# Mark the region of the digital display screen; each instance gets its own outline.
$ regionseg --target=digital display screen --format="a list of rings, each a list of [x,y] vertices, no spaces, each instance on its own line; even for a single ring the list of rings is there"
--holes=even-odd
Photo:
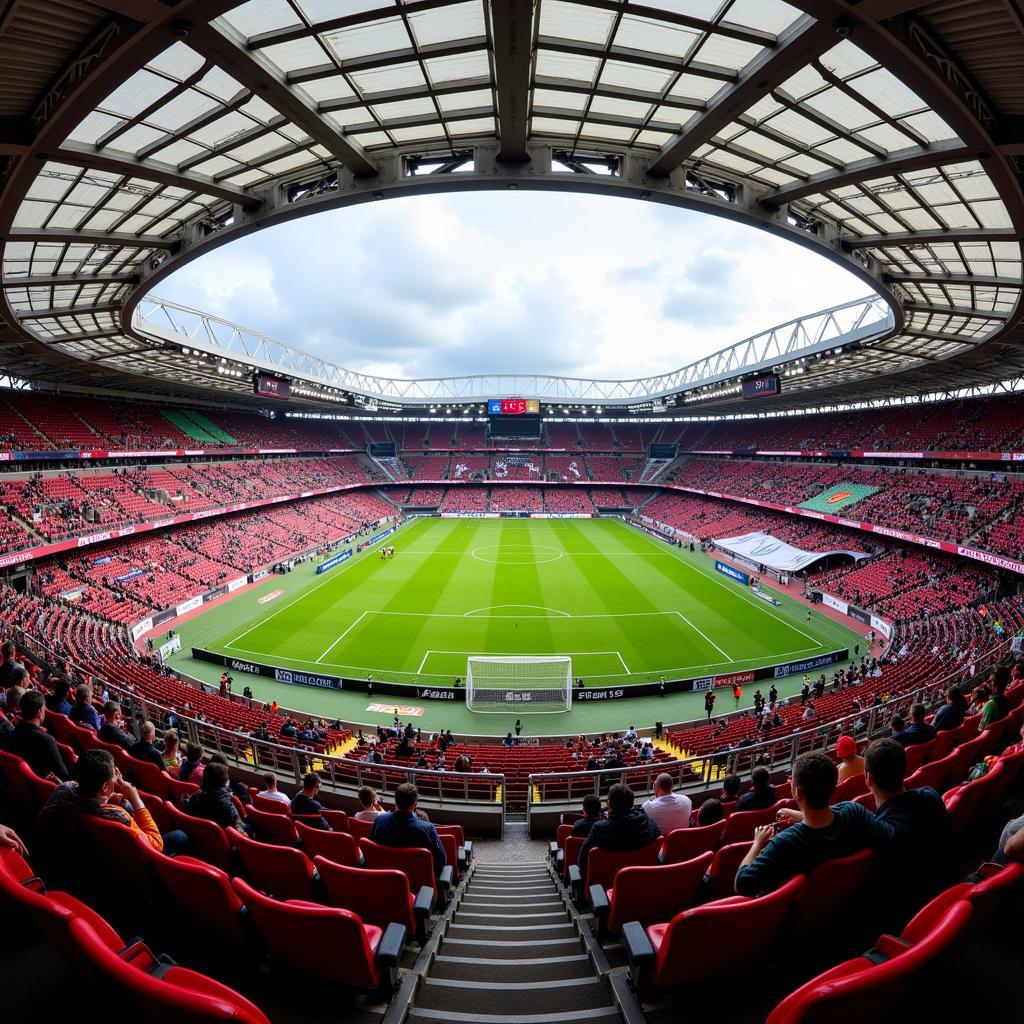
[[[257,373],[254,378],[254,390],[257,395],[274,399],[285,400],[289,399],[289,384],[285,380],[261,373]]]
[[[539,414],[539,401],[516,398],[488,400],[488,415],[514,415]]]
[[[776,396],[781,393],[781,380],[777,375],[772,374],[743,381],[742,386],[743,399],[753,399]]]

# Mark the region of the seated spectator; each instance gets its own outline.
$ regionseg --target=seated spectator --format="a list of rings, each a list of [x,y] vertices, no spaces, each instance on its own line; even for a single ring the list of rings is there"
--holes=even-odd
[[[24,685],[21,681],[20,672],[25,670],[24,664],[17,659],[17,651],[13,642],[5,642],[0,650],[3,657],[2,664],[0,664],[0,689],[7,689],[15,685]]]
[[[615,784],[610,790],[608,796],[608,816],[603,820],[594,823],[580,851],[577,862],[584,874],[590,850],[596,848],[618,851],[626,851],[640,849],[650,844],[662,834],[657,823],[648,816],[643,809],[634,807],[634,792],[625,784]]]
[[[936,729],[925,721],[927,710],[924,704],[916,703],[910,708],[911,724],[899,730],[896,729],[897,718],[893,720],[893,732],[892,739],[904,747],[929,742],[936,737]]]
[[[953,686],[948,689],[946,702],[942,705],[933,718],[932,724],[937,732],[945,731],[957,728],[963,723],[968,711],[968,703],[961,690],[958,686]]]
[[[162,752],[154,743],[156,733],[155,726],[151,721],[144,721],[140,728],[140,739],[129,748],[129,754],[138,760],[148,762],[163,771],[166,767]]]
[[[175,729],[166,729],[163,738],[163,750],[162,754],[165,765],[165,770],[173,777],[177,778],[183,758],[180,749],[179,735]]]
[[[583,799],[582,803],[583,817],[574,821],[570,835],[575,836],[587,836],[595,823],[604,817],[600,797],[595,794],[588,794]]]
[[[52,692],[46,700],[47,710],[70,717],[72,706],[67,698],[70,692],[70,684],[66,677],[58,675],[51,678]]]
[[[723,787],[719,797],[722,803],[733,803],[738,800],[742,783],[739,775],[735,774],[728,774],[723,781]]]
[[[187,836],[178,830],[162,835],[135,787],[122,778],[109,751],[97,748],[85,751],[78,759],[75,766],[76,781],[62,783],[54,791],[38,816],[40,828],[52,837],[74,835],[70,830],[81,815],[89,814],[123,825],[140,834],[157,850],[172,854],[185,851],[188,844]],[[56,849],[62,844],[54,843]]]
[[[40,691],[30,690],[20,700],[21,717],[17,720],[5,745],[8,752],[24,759],[37,776],[65,782],[70,776],[54,739],[42,729],[46,714],[44,698]]]
[[[276,776],[272,773],[267,772],[262,775],[262,780],[265,787],[257,794],[262,798],[290,805],[291,801],[287,796],[278,789],[278,782]]]
[[[841,759],[838,768],[838,781],[842,783],[848,779],[862,775],[864,771],[864,759],[857,752],[857,742],[852,736],[844,735],[839,737],[836,744],[836,755]]]
[[[752,788],[738,798],[735,811],[747,811],[764,810],[774,805],[777,801],[776,789],[771,783],[769,770],[764,767],[756,767],[751,774]]]
[[[879,739],[870,744],[865,753],[865,780],[876,801],[876,820],[890,829],[872,844],[881,849],[883,858],[879,884],[888,927],[900,927],[922,906],[958,880],[956,852],[957,846],[952,823],[940,793],[929,787],[911,790],[905,788],[906,756],[904,748],[893,739]]]
[[[179,770],[178,778],[182,781],[200,785],[204,773],[205,767],[202,761],[202,747],[194,743],[187,743],[185,757]]]
[[[320,776],[315,772],[309,772],[304,777],[301,791],[294,796],[291,802],[291,808],[292,814],[317,819],[304,822],[315,828],[326,831],[331,831],[331,827],[322,813],[324,808],[322,803],[317,799],[321,786]]]
[[[404,848],[416,847],[428,849],[433,857],[435,874],[439,875],[447,863],[445,852],[435,827],[417,815],[418,791],[414,784],[402,783],[395,791],[396,810],[379,814],[372,823],[369,839],[381,845]]]
[[[1024,860],[1024,813],[1018,817],[1009,821],[1001,832],[995,854],[990,858],[993,863],[1005,865],[1011,860]]]
[[[136,742],[135,738],[122,728],[125,723],[120,705],[116,701],[108,700],[103,707],[103,722],[99,730],[98,735],[103,742],[119,746],[128,751]]]
[[[1009,678],[1009,669],[1005,666],[1000,666],[995,672],[992,679],[991,694],[982,710],[982,715],[979,725],[979,731],[985,731],[992,723],[1001,719],[1008,713],[1009,707],[1005,692]]]
[[[697,813],[697,826],[702,827],[718,823],[725,818],[724,808],[720,800],[714,798],[710,798],[701,805]]]
[[[212,821],[224,828],[232,828],[243,833],[247,832],[228,786],[229,776],[227,767],[220,763],[212,762],[205,767],[202,778],[200,791],[189,796],[184,805],[185,812],[195,817]]]
[[[75,703],[69,716],[72,722],[98,733],[102,723],[101,719],[92,702],[93,695],[91,685],[84,683],[75,688]]]
[[[806,753],[797,758],[793,768],[792,789],[800,811],[780,811],[780,818],[794,823],[781,831],[771,824],[755,829],[754,840],[737,873],[734,886],[739,895],[753,896],[776,889],[795,875],[808,872],[830,859],[846,856],[873,844],[876,834],[875,816],[859,804],[846,801],[830,807],[829,802],[837,784],[838,772],[831,759],[822,753]]]
[[[385,810],[377,798],[376,792],[370,786],[362,786],[356,793],[362,808],[355,814],[356,818],[363,821],[372,821]]]
[[[642,745],[637,759],[641,761],[649,762],[654,760],[654,750],[653,745],[649,740]]]
[[[222,764],[228,771],[228,787],[233,796],[244,806],[251,806],[252,802],[252,797],[248,786],[240,780],[232,777],[230,767],[225,756],[218,752],[209,757],[209,764],[217,763]]]
[[[692,810],[692,800],[683,794],[673,794],[673,781],[671,775],[663,772],[656,777],[654,784],[655,797],[644,802],[642,809],[657,825],[662,835],[666,835],[675,830],[688,827]]]

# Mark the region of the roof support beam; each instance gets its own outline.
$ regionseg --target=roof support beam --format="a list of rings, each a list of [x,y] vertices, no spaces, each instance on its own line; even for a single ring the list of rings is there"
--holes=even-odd
[[[117,302],[112,302],[99,305],[83,305],[79,307],[60,307],[44,309],[18,311],[16,315],[19,321],[49,319],[65,316],[70,317],[86,317],[94,314],[119,312],[123,303]]]
[[[137,236],[126,233],[63,229],[25,229],[11,228],[3,237],[12,242],[75,244],[143,249],[152,248],[173,251],[180,249],[182,242],[177,238],[150,236]]]
[[[342,137],[320,117],[314,106],[292,89],[268,62],[257,53],[245,51],[245,39],[228,27],[215,28],[208,24],[197,24],[189,28],[188,45],[220,66],[230,75],[304,131],[358,177],[369,177],[378,174],[377,169],[359,145]]]
[[[870,247],[883,248],[906,247],[917,245],[955,243],[1020,241],[1022,237],[1018,231],[1010,228],[979,228],[975,229],[951,228],[909,232],[897,232],[843,239],[842,244],[847,251]]]
[[[491,13],[500,146],[498,160],[511,163],[522,163],[528,160],[527,147],[529,100],[533,29],[533,0],[491,0]]]
[[[973,318],[991,320],[1006,320],[1011,313],[1005,311],[937,305],[933,304],[912,302],[903,304],[904,311],[911,312],[918,312],[943,316],[949,316]]]
[[[66,275],[14,277],[9,275],[3,279],[2,286],[6,289],[14,288],[76,286],[94,284],[110,284],[137,285],[141,278],[137,275],[97,274],[70,274]]]
[[[767,207],[776,208],[806,196],[823,193],[849,184],[884,178],[917,170],[943,166],[972,159],[976,154],[957,140],[926,147],[912,147],[892,152],[885,158],[868,158],[848,164],[836,170],[824,171],[792,184],[774,189],[760,198]]]
[[[923,273],[888,273],[884,275],[886,283],[899,282],[956,287],[1006,287],[1020,290],[1024,285],[1024,281],[1018,278],[978,275],[940,276]]]
[[[65,142],[57,153],[51,155],[51,159],[80,167],[107,172],[154,182],[159,184],[214,197],[241,206],[246,209],[254,209],[261,204],[260,198],[245,189],[217,182],[208,176],[195,173],[185,174],[168,164],[146,159],[139,160],[128,154],[98,151],[88,146]]]
[[[751,107],[758,100],[792,76],[797,70],[835,44],[837,37],[834,25],[805,16],[779,37],[777,44],[754,61],[741,75],[735,84],[721,90],[709,101],[705,112],[691,118],[674,138],[664,144],[647,172],[654,177],[666,177],[695,151]]]

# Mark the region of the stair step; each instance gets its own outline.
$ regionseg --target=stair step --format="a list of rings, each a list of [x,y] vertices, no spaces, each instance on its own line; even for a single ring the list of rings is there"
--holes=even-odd
[[[430,978],[471,981],[483,978],[493,981],[516,982],[526,978],[537,984],[563,979],[593,977],[593,966],[585,953],[576,955],[546,958],[535,957],[519,960],[492,958],[451,957],[443,955],[435,957],[430,969]]]
[[[533,981],[517,982],[474,982],[431,978],[427,977],[417,993],[416,1008],[445,1010],[450,1019],[458,1019],[460,1013],[476,1014],[475,1020],[484,1020],[498,1009],[518,1015],[545,1013],[553,1010],[572,1011],[576,1012],[609,1006],[609,994],[597,976],[593,974],[590,978],[566,979],[539,984]]]
[[[415,1006],[409,1010],[408,1019],[443,1023],[452,1022],[459,1024],[570,1024],[575,1021],[620,1021],[621,1017],[617,1009],[611,1006],[565,1012],[549,1013],[506,1014],[457,1013],[444,1010],[421,1009]]]
[[[526,940],[503,940],[499,943],[492,939],[483,939],[454,936],[449,931],[444,940],[443,949],[449,946],[470,947],[474,950],[485,948],[491,950],[490,956],[501,954],[502,958],[516,959],[523,947],[535,948],[544,947],[544,948],[573,946],[579,949],[580,941],[577,935],[562,937]]]

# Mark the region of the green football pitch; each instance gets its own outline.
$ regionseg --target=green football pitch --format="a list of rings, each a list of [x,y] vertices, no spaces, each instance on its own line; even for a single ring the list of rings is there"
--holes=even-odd
[[[494,520],[418,519],[394,534],[395,557],[383,561],[377,547],[318,577],[309,564],[283,577],[275,576],[181,626],[184,650],[171,664],[208,680],[221,670],[188,657],[190,646],[290,669],[412,683],[450,685],[455,676],[465,678],[469,655],[569,655],[574,677],[583,677],[588,686],[622,686],[659,679],[710,675],[803,658],[850,645],[858,639],[851,630],[816,612],[807,620],[806,606],[780,594],[781,606],[773,608],[715,570],[713,559],[669,546],[616,520]],[[414,689],[409,698],[314,690],[253,676],[245,680],[260,697],[274,696],[282,705],[370,724],[388,716],[368,710],[370,702],[416,705]],[[456,729],[500,733],[516,715],[474,713],[447,704],[435,710]],[[612,709],[578,706],[568,715],[531,716],[530,728],[543,716],[545,733],[597,728],[595,715],[610,719]],[[672,714],[661,701],[658,715],[633,714],[642,699],[615,702],[616,718],[680,720],[700,712]],[[437,717],[429,700],[424,702],[422,725]]]

